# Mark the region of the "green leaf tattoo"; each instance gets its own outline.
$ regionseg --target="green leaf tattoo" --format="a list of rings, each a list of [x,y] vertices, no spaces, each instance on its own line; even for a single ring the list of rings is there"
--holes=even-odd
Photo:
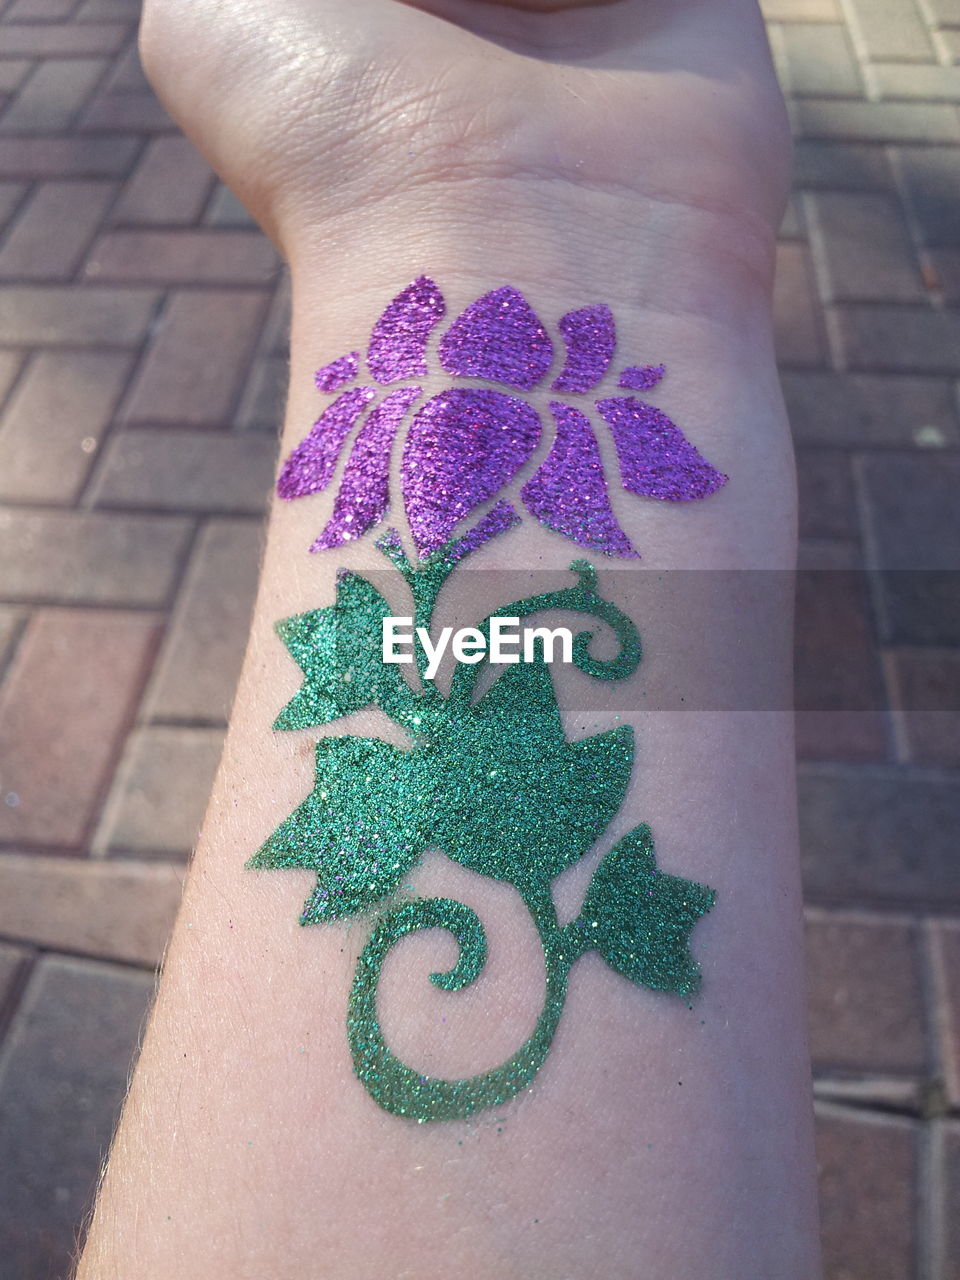
[[[418,813],[413,754],[377,740],[347,736],[321,739],[316,746],[316,779],[313,791],[260,848],[248,865],[259,868],[298,867],[317,870],[318,884],[301,915],[302,925],[340,918],[362,911],[395,892],[424,849],[425,824]]]
[[[334,608],[313,610],[280,622],[275,629],[306,676],[302,688],[276,718],[274,729],[291,729],[322,725],[372,704],[379,704],[388,714],[395,715],[405,707],[406,686],[397,666],[381,662],[381,624],[391,611],[380,592],[365,579],[349,571],[339,571]]]
[[[590,883],[578,924],[589,931],[590,948],[597,950],[614,970],[638,984],[683,995],[697,990],[700,975],[686,944],[696,920],[711,908],[715,893],[698,884],[660,872],[656,866],[653,841],[649,826],[642,824],[623,837],[600,863]]]
[[[573,743],[565,740],[548,668],[539,661],[507,667],[480,703],[454,713],[419,754],[425,782],[429,779],[428,818],[432,843],[452,859],[474,871],[522,887],[535,867],[537,876],[552,879],[591,848],[620,805],[631,772],[632,731],[626,727]]]
[[[312,869],[318,880],[299,917],[304,926],[381,909],[357,965],[346,1024],[356,1074],[381,1108],[420,1121],[461,1118],[508,1100],[530,1083],[548,1053],[564,1005],[570,968],[581,955],[596,950],[614,971],[638,985],[688,998],[699,988],[699,970],[689,950],[689,932],[714,903],[714,891],[658,870],[650,828],[641,824],[622,838],[598,865],[577,920],[559,925],[550,883],[594,846],[622,804],[633,768],[633,731],[628,726],[569,742],[564,733],[549,668],[542,659],[506,667],[482,698],[472,700],[480,666],[458,663],[446,698],[426,675],[426,656],[416,642],[420,690],[408,686],[395,665],[382,662],[382,621],[391,612],[383,596],[361,575],[340,571],[334,605],[282,621],[276,629],[305,675],[303,686],[274,722],[278,730],[321,726],[368,705],[376,705],[408,733],[414,746],[402,749],[379,739],[342,735],[317,742],[315,788],[251,858],[248,867]],[[459,959],[449,972],[431,974],[431,982],[447,991],[459,991],[478,978],[487,959],[484,928],[473,910],[449,898],[415,899],[384,907],[427,848],[436,849],[473,872],[515,885],[540,935],[546,963],[546,996],[530,1039],[500,1068],[459,1081],[423,1075],[397,1058],[384,1041],[377,1014],[377,988],[385,956],[404,935],[424,929],[445,928],[459,943]],[[625,679],[641,660],[640,638],[632,621],[598,593],[594,566],[575,560],[576,586],[515,601],[478,624],[486,636],[494,616],[522,617],[553,607],[577,611],[611,625],[620,651],[608,661],[590,657],[591,631],[579,633],[573,645],[573,664],[598,679]],[[409,562],[392,530],[377,544],[402,573],[413,595],[415,624],[429,628],[438,591],[447,575],[479,539],[452,541],[417,567]]]

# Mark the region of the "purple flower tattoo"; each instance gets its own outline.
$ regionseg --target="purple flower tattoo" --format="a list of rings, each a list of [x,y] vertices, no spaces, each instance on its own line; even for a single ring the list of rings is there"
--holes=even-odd
[[[310,550],[331,549],[359,537],[383,520],[390,502],[390,457],[401,425],[412,412],[400,455],[400,493],[417,551],[424,559],[448,542],[458,524],[513,480],[541,443],[544,427],[540,414],[522,397],[491,389],[454,386],[417,405],[423,388],[409,384],[381,396],[377,386],[361,385],[340,391],[359,376],[361,354],[356,350],[319,369],[314,377],[318,391],[341,394],[322,412],[307,437],[286,457],[276,486],[287,501],[319,492],[330,484],[349,436],[355,431],[330,519]],[[524,506],[539,522],[588,549],[617,557],[639,557],[612,510],[599,445],[592,422],[582,408],[558,399],[547,402],[556,427],[548,453],[519,491]],[[509,285],[487,293],[465,308],[440,338],[436,356],[440,368],[457,378],[480,378],[524,393],[542,384],[554,363],[554,341],[521,292]],[[728,479],[705,459],[662,410],[631,394],[597,399],[594,406],[612,434],[623,488],[633,494],[673,502],[699,500],[717,491]],[[430,371],[427,352],[434,330],[447,312],[444,297],[433,280],[421,275],[392,300],[373,327],[365,361],[370,378],[381,387],[424,378]],[[611,308],[601,303],[566,313],[557,324],[566,351],[563,365],[549,390],[579,396],[593,391],[607,374],[617,343]],[[619,375],[618,386],[631,392],[655,387],[665,372],[663,364],[626,366]]]

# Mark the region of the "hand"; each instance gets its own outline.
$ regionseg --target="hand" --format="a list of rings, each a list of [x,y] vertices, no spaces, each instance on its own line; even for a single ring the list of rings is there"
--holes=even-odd
[[[140,47],[148,74],[168,109],[289,259],[318,228],[378,207],[391,219],[483,200],[487,184],[608,193],[632,222],[646,206],[655,206],[672,227],[696,219],[696,241],[756,242],[758,271],[769,275],[773,241],[788,193],[790,152],[788,124],[756,0],[428,0],[272,0],[145,0]]]

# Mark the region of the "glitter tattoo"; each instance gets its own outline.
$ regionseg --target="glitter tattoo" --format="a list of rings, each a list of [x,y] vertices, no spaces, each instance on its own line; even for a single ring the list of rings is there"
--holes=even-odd
[[[315,870],[318,879],[300,914],[301,924],[335,921],[379,909],[356,971],[346,1023],[356,1074],[381,1108],[419,1121],[460,1118],[504,1102],[528,1086],[546,1057],[563,1009],[570,968],[584,952],[595,950],[622,976],[640,985],[688,997],[698,988],[699,970],[688,949],[689,930],[714,902],[713,890],[657,870],[650,828],[642,824],[623,836],[598,865],[577,920],[559,926],[550,882],[591,848],[621,806],[633,767],[633,732],[628,725],[573,742],[564,736],[549,669],[543,660],[508,666],[479,701],[472,701],[480,666],[458,663],[446,698],[426,675],[426,653],[417,641],[418,692],[381,658],[382,623],[392,609],[367,578],[341,569],[334,604],[279,622],[277,630],[304,673],[304,685],[275,721],[277,730],[320,726],[371,704],[378,706],[411,737],[413,748],[403,750],[377,738],[323,737],[316,744],[316,783],[311,793],[262,845],[248,866]],[[546,968],[546,997],[534,1033],[516,1054],[495,1070],[458,1080],[427,1076],[398,1059],[384,1041],[377,1014],[377,989],[384,958],[404,934],[440,927],[452,933],[461,948],[455,966],[430,978],[442,990],[457,992],[478,978],[486,959],[485,931],[473,909],[445,897],[386,903],[400,894],[404,879],[427,849],[435,849],[480,875],[513,884],[529,910],[542,942]],[[572,662],[591,677],[612,680],[629,677],[641,658],[640,638],[632,621],[598,593],[594,566],[575,560],[577,585],[510,603],[478,624],[488,641],[491,618],[565,608],[610,624],[620,644],[616,658],[600,660],[590,656],[591,630],[575,637]],[[393,530],[377,544],[400,570],[413,595],[415,625],[428,628],[440,585],[464,555],[518,519],[505,503],[497,505],[466,537],[449,542],[417,566],[408,560]]]
[[[688,947],[689,931],[715,901],[712,889],[658,871],[650,828],[637,825],[599,861],[577,920],[560,926],[552,898],[552,880],[590,850],[622,805],[632,770],[633,734],[628,726],[571,742],[564,735],[549,668],[543,659],[507,666],[486,694],[473,701],[480,665],[458,663],[446,697],[427,674],[427,655],[417,636],[418,690],[382,659],[382,625],[391,608],[369,579],[340,569],[335,604],[282,621],[276,629],[306,677],[274,728],[303,731],[375,705],[407,733],[412,748],[347,734],[317,741],[315,788],[252,857],[249,867],[312,870],[318,878],[299,919],[305,926],[375,911],[372,933],[358,961],[346,1024],[356,1074],[381,1108],[420,1121],[461,1118],[506,1101],[530,1084],[548,1052],[563,1009],[570,969],[581,955],[594,950],[621,976],[639,985],[689,998],[698,987],[700,973]],[[373,385],[358,385],[360,351],[337,358],[316,373],[316,387],[336,396],[282,466],[277,492],[290,501],[329,487],[349,437],[354,434],[328,522],[310,550],[334,549],[382,522],[390,505],[390,459],[396,437],[404,426],[400,473],[403,503],[417,556],[409,560],[394,529],[376,543],[402,574],[413,597],[414,626],[429,631],[438,591],[462,557],[521,520],[513,506],[496,498],[534,454],[544,434],[541,414],[524,398],[488,388],[454,386],[424,401],[419,384],[378,390],[429,374],[428,345],[447,308],[436,283],[422,275],[393,299],[374,326],[365,359]],[[397,1058],[385,1042],[377,1015],[377,991],[384,958],[405,934],[440,927],[457,938],[460,958],[449,971],[430,975],[435,986],[454,993],[474,982],[486,963],[486,933],[473,909],[447,898],[401,900],[403,880],[429,848],[479,874],[515,885],[539,934],[546,964],[546,998],[534,1032],[514,1056],[494,1070],[460,1081],[426,1076]],[[594,425],[581,407],[558,398],[547,401],[555,430],[548,452],[520,489],[518,498],[539,522],[586,548],[619,558],[639,555],[613,515]],[[529,392],[544,382],[554,362],[554,342],[521,293],[507,286],[484,294],[457,317],[438,341],[436,359],[445,373]],[[631,493],[673,502],[705,498],[726,482],[659,408],[630,395],[598,398],[594,406],[612,433],[623,487]],[[592,678],[624,680],[641,660],[640,638],[632,621],[598,593],[594,566],[575,560],[577,585],[510,603],[478,624],[487,640],[492,617],[519,617],[550,609],[574,610],[609,624],[620,642],[618,655],[605,661],[591,657],[589,629],[575,638],[572,662]],[[607,374],[616,346],[611,309],[597,304],[564,314],[557,324],[567,355],[549,389],[567,396],[595,392]],[[663,364],[623,368],[617,384],[627,391],[650,390],[663,378]],[[465,535],[455,536],[456,527],[489,500],[495,503]]]
[[[390,458],[394,441],[409,413],[400,466],[403,504],[419,556],[425,559],[449,540],[457,524],[510,483],[532,456],[545,431],[540,413],[522,397],[486,388],[454,386],[417,405],[423,394],[421,385],[402,386],[381,397],[380,387],[423,379],[429,374],[428,345],[446,310],[445,298],[430,277],[420,276],[393,299],[373,327],[366,358],[367,373],[376,385],[346,386],[360,375],[360,351],[351,352],[316,371],[317,390],[338,395],[284,462],[277,484],[279,496],[290,501],[320,492],[330,484],[348,438],[366,412],[351,445],[329,521],[310,549],[331,549],[359,537],[384,519],[389,506]],[[639,554],[619,525],[612,509],[594,425],[582,407],[560,398],[547,401],[555,430],[549,452],[520,490],[519,498],[538,522],[594,552],[636,559]],[[487,293],[465,308],[437,343],[436,364],[455,378],[480,379],[527,393],[544,383],[554,362],[554,341],[521,292],[509,285]],[[675,503],[705,498],[721,487],[728,478],[707,462],[663,411],[633,395],[600,397],[593,404],[613,436],[623,488],[633,494]],[[557,324],[567,353],[562,367],[550,384],[550,391],[579,397],[596,390],[608,373],[617,341],[611,309],[602,303],[566,313]],[[628,391],[651,390],[666,372],[662,365],[627,366],[619,375],[618,386]]]

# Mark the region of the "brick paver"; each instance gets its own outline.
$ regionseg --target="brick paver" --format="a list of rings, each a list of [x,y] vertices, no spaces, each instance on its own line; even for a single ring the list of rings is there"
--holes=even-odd
[[[904,758],[918,764],[960,769],[960,653],[955,649],[903,647],[890,649],[887,655],[887,669],[892,696],[900,708]]]
[[[0,934],[51,949],[122,961],[136,965],[153,966],[159,964],[180,898],[184,870],[166,861],[149,862],[120,859],[85,861],[70,857],[7,854],[0,861]],[[4,974],[13,977],[13,960],[23,954],[10,949],[10,957],[0,948],[0,993]]]
[[[795,110],[796,126],[800,137],[862,141],[935,142],[960,143],[960,119],[953,104],[909,102],[873,102],[819,98],[797,98]]]
[[[949,1100],[954,1108],[960,1108],[960,919],[933,920],[929,924],[929,941],[934,1001],[934,1013],[938,1026],[938,1040],[941,1056],[941,1066]]]
[[[846,304],[836,307],[833,313],[838,362],[848,370],[915,372],[960,376],[960,311],[937,310],[927,306],[907,306]]]
[[[4,1019],[4,1015],[9,1004],[14,998],[15,984],[23,969],[25,963],[26,953],[20,948],[5,943],[0,945],[0,1024]]]
[[[935,246],[960,246],[960,230],[958,226],[957,211],[960,200],[960,152],[957,148],[923,146],[897,149],[892,154],[902,176],[907,206],[916,221],[918,232],[923,244]]]
[[[820,449],[798,446],[796,452],[798,492],[800,503],[799,522],[800,536],[804,538],[856,538],[858,524],[853,501],[853,477],[850,455],[843,450],[828,448]]]
[[[0,1280],[62,1280],[119,1102],[215,767],[244,646],[287,373],[288,278],[247,212],[174,126],[145,81],[134,43],[140,0],[10,0],[0,7],[0,739],[0,946]],[[797,590],[797,736],[826,1280],[955,1280],[960,1274],[960,600],[960,0],[761,0],[796,134],[794,193],[781,231],[775,304],[777,355],[798,452],[802,567]]]
[[[11,94],[19,88],[33,67],[31,59],[18,59],[10,58],[4,59],[0,68],[0,93]]]
[[[188,140],[179,136],[164,136],[152,140],[144,151],[134,172],[125,184],[123,193],[112,214],[111,222],[119,225],[157,224],[194,225],[203,211],[214,182],[213,172]]]
[[[256,226],[254,220],[230,189],[222,183],[218,183],[211,198],[203,219],[204,225],[217,226]]]
[[[85,266],[85,275],[100,280],[219,284],[226,283],[258,284],[269,280],[276,269],[276,253],[258,232],[204,229],[200,230],[151,231],[117,230],[103,235],[92,247]]]
[[[864,513],[867,557],[872,566],[881,571],[877,576],[877,625],[881,638],[892,644],[935,646],[960,646],[960,592],[956,589],[960,559],[960,507],[955,500],[960,474],[960,452],[932,454],[877,453],[859,458],[858,477]]]
[[[864,456],[859,471],[878,568],[896,570],[949,570],[960,563],[960,506],[952,501],[960,481],[960,453],[887,453]],[[921,503],[914,500],[917,492],[923,493],[929,501]]]
[[[167,604],[193,529],[189,521],[179,517],[150,516],[10,508],[0,511],[0,573],[6,598],[31,602],[60,602],[162,607]]]
[[[60,345],[137,347],[145,336],[158,300],[157,292],[145,289],[113,290],[91,288],[80,293],[71,287],[14,286],[4,289],[0,295],[0,341],[15,345],[55,346]]]
[[[68,127],[82,104],[104,73],[107,63],[101,58],[51,59],[38,64],[0,118],[0,131],[8,133],[52,132]]]
[[[174,290],[166,301],[151,344],[147,347],[129,398],[123,410],[123,420],[129,422],[224,426],[234,404],[244,371],[262,325],[267,297],[266,290]],[[207,341],[212,332],[216,332],[216,359],[212,357]]]
[[[83,137],[18,137],[8,138],[0,136],[0,176],[5,178],[80,177],[115,176],[124,174],[140,149],[140,138],[115,136],[109,138]]]
[[[937,1238],[933,1243],[933,1262],[939,1269],[939,1276],[950,1278],[960,1274],[960,1124],[942,1125],[937,1146],[938,1163],[934,1168],[934,1193],[937,1198],[935,1224]]]
[[[0,249],[0,277],[37,280],[60,280],[72,277],[116,193],[116,184],[107,181],[80,180],[41,182],[22,206]]]
[[[94,100],[81,118],[78,128],[87,131],[111,131],[130,128],[155,133],[166,133],[174,127],[170,118],[152,93],[117,91],[100,95]]]
[[[811,909],[806,920],[811,1008],[811,1049],[815,1070],[823,1072],[859,1072],[865,1075],[891,1073],[921,1076],[928,1066],[926,1026],[924,1022],[920,936],[915,922],[905,917]]]
[[[0,841],[82,848],[140,693],[157,638],[156,621],[148,614],[121,614],[98,610],[37,610],[27,625],[0,693]]]
[[[242,661],[258,576],[261,530],[258,522],[246,520],[212,520],[199,536],[155,672],[155,682],[147,694],[146,707],[151,722],[186,722],[199,720],[225,724]]]
[[[275,430],[282,420],[284,401],[289,373],[289,362],[285,357],[263,356],[254,361],[237,412],[237,425],[259,429]]]
[[[761,0],[761,9],[768,22],[828,22],[840,20],[839,0]]]
[[[960,415],[955,384],[950,378],[908,375],[840,373],[832,370],[783,370],[780,377],[797,446],[817,445],[848,449],[890,446],[916,446],[933,449],[960,446]]]
[[[65,352],[40,350],[31,356],[0,419],[0,500],[46,504],[73,504],[80,496],[131,369],[130,353],[106,351]],[[39,453],[35,444],[39,422],[44,424],[45,448]]]
[[[873,645],[866,577],[858,566],[844,571],[838,563],[832,572],[804,568],[797,580],[795,626],[796,637],[795,688],[797,752],[801,759],[883,760],[889,756],[889,736],[881,670]],[[829,540],[848,538],[853,530],[833,527],[827,521],[811,536]],[[815,512],[820,504],[811,501],[808,508]],[[800,484],[801,502],[806,485]]]
[[[836,1280],[896,1280],[917,1274],[917,1224],[914,1191],[918,1174],[917,1125],[900,1118],[860,1114],[831,1107],[820,1108],[817,1142],[821,1197],[821,1223],[826,1277]]]
[[[847,0],[851,26],[851,36],[868,62],[890,60],[915,60],[921,62],[931,60],[933,51],[930,32],[917,5],[911,0]]]
[[[870,65],[867,74],[867,83],[878,98],[956,102],[960,95],[960,70],[952,66],[936,66],[928,64],[908,65],[891,63]]]
[[[80,1218],[91,1197],[116,1117],[131,1056],[137,1044],[141,1023],[154,987],[150,974],[103,963],[47,957],[35,967],[0,1056],[0,1146],[5,1154],[0,1164],[0,1228],[5,1246],[0,1254],[0,1280],[60,1280],[73,1249]]]
[[[781,80],[785,89],[797,96],[860,96],[863,90],[862,74],[856,62],[846,28],[840,23],[812,23],[808,24],[788,24],[770,34]]]
[[[804,201],[805,220],[819,267],[819,291],[822,302],[876,301],[914,302],[924,298],[924,287],[918,264],[898,202],[892,194],[823,191],[807,194]]]
[[[42,24],[24,24],[4,21],[3,56],[25,55],[32,58],[49,59],[59,57],[82,57],[92,55],[107,55],[117,52],[129,36],[130,28],[123,23],[82,24],[78,23]]]
[[[22,182],[0,181],[0,230],[6,227],[16,210],[21,203],[28,189],[27,184]]]
[[[794,143],[794,185],[801,193],[810,190],[887,190],[893,188],[894,178],[887,147],[877,144],[862,144],[815,140],[799,138]]]
[[[258,514],[263,512],[273,472],[275,442],[264,434],[183,430],[171,427],[158,430],[139,430],[119,434],[109,442],[91,498],[96,506],[125,509],[148,508],[185,511]]]
[[[928,254],[928,273],[942,294],[944,302],[951,305],[960,303],[960,249],[931,249]]]
[[[20,352],[4,351],[0,353],[0,403],[6,399],[8,393],[14,384],[24,364],[24,359]]]
[[[781,242],[778,253],[774,300],[775,337],[778,360],[782,366],[819,366],[825,362],[827,349],[822,318],[818,305],[812,264],[808,247],[804,243]]]
[[[94,840],[96,851],[125,854],[187,856],[196,842],[222,747],[222,730],[153,726],[139,729],[131,735],[104,813],[103,823]]]
[[[800,765],[800,819],[803,844],[805,885],[812,901],[839,904],[922,908],[960,912],[960,863],[956,851],[956,835],[960,827],[960,776],[886,766],[855,766],[837,763],[812,763]]]
[[[25,612],[21,609],[5,605],[0,607],[0,673],[3,672],[12,653],[19,633],[25,623]]]

